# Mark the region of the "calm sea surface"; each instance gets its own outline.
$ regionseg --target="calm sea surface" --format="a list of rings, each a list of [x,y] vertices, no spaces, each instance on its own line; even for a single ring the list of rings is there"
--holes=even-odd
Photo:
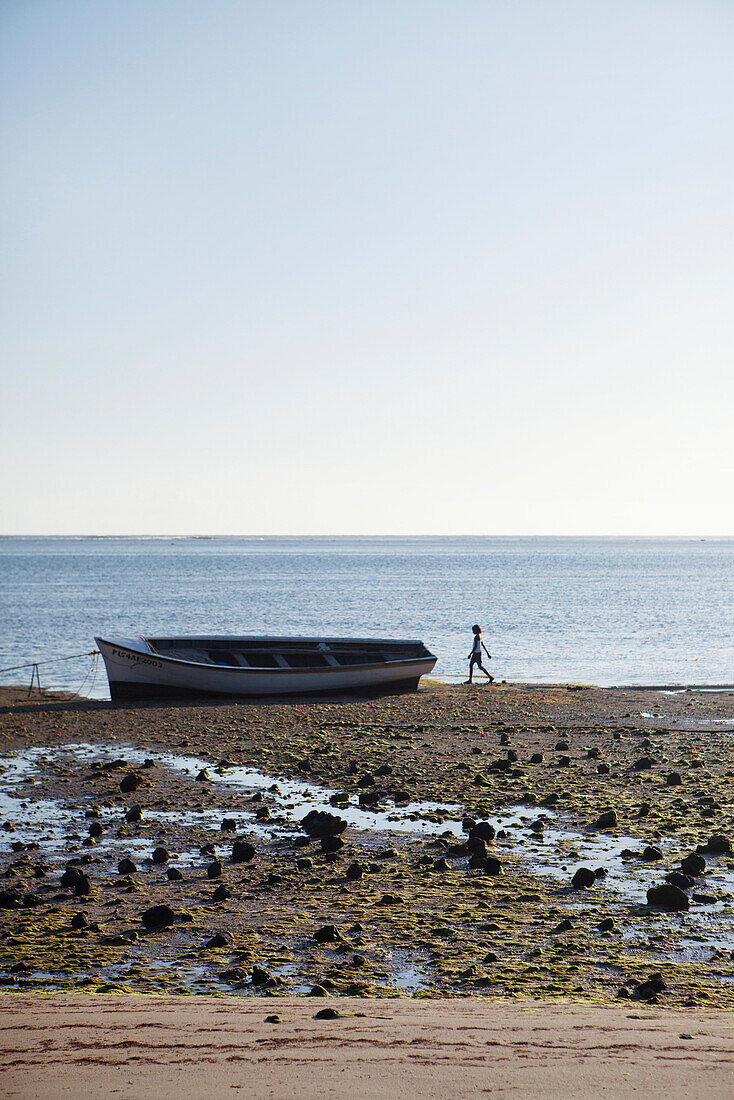
[[[418,539],[232,538],[6,538],[0,539],[0,667],[94,649],[94,634],[188,633],[374,636],[423,639],[439,658],[436,675],[445,679],[464,678],[473,622],[480,622],[493,659],[490,669],[498,679],[546,682],[577,681],[610,684],[733,683],[734,679],[734,540],[650,540],[507,538]],[[91,661],[80,660],[41,669],[42,685],[78,689]],[[102,664],[95,684],[83,687],[84,694],[108,697]],[[27,682],[31,671],[0,672],[0,683]]]

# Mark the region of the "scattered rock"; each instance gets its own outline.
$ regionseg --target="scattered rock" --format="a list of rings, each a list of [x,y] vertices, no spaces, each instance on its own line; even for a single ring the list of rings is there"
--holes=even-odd
[[[663,854],[660,849],[652,845],[648,845],[643,850],[640,857],[645,861],[649,862],[658,861],[663,858]]]
[[[301,824],[305,832],[311,837],[322,837],[332,835],[339,835],[347,829],[347,822],[337,816],[324,811],[311,810],[304,818]]]
[[[319,1020],[333,1020],[341,1017],[342,1015],[339,1011],[333,1008],[326,1008],[321,1010],[314,1015],[314,1019]]]
[[[688,897],[679,887],[668,883],[650,888],[647,892],[647,904],[653,906],[672,911],[688,910],[690,905]]]
[[[167,849],[162,846],[157,846],[154,850],[152,854],[153,863],[159,865],[166,863],[170,859],[170,855]]]
[[[316,930],[313,935],[314,940],[319,943],[324,943],[341,942],[343,938],[334,924],[328,924]]]
[[[171,926],[175,920],[175,913],[168,905],[158,905],[150,908],[143,912],[141,916],[141,920],[144,926],[150,930],[159,929]]]
[[[143,784],[143,778],[138,773],[130,772],[123,777],[119,785],[121,793],[129,793],[138,789]]]
[[[350,864],[345,873],[346,881],[357,881],[361,879],[365,872],[364,866],[358,862]]]
[[[166,872],[167,878],[171,881],[180,881],[183,879],[183,875],[179,868],[173,867],[169,867]]]
[[[218,932],[205,943],[204,947],[208,949],[216,949],[225,947],[231,945],[233,941],[232,936],[228,933]]]
[[[684,874],[688,876],[697,877],[703,874],[706,870],[706,861],[700,854],[694,852],[684,857],[681,861],[681,869]]]
[[[221,876],[223,869],[221,861],[217,860],[207,866],[206,871],[208,879],[214,879]]]
[[[130,858],[122,858],[118,864],[118,873],[121,875],[129,875],[137,872],[137,866]]]
[[[682,777],[679,772],[674,771],[667,774],[665,781],[667,786],[677,786],[682,784]]]
[[[596,881],[596,876],[593,870],[587,867],[580,867],[574,874],[571,881],[574,888],[579,889],[586,889],[592,887]]]
[[[594,829],[606,829],[616,827],[618,823],[618,819],[616,811],[612,809],[612,810],[603,811],[593,824]]]
[[[732,844],[730,839],[726,836],[722,834],[714,834],[708,840],[704,846],[699,850],[714,855],[732,854]]]
[[[138,803],[132,806],[131,806],[125,815],[126,822],[137,823],[141,821],[143,816],[143,812],[141,807]]]
[[[255,847],[249,842],[244,840],[235,840],[232,848],[231,861],[236,863],[249,862],[255,857],[256,851]]]

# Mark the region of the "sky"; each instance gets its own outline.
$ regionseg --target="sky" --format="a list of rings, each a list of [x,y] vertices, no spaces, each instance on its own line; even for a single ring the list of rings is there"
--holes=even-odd
[[[725,0],[126,0],[7,0],[0,7],[0,534],[733,535],[734,443],[734,5]]]

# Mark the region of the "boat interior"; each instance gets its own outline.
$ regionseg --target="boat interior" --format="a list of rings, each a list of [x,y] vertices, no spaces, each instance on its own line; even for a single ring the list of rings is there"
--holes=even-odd
[[[190,662],[247,669],[317,669],[340,668],[427,659],[433,656],[422,642],[339,640],[228,638],[145,638],[151,650],[163,657]]]

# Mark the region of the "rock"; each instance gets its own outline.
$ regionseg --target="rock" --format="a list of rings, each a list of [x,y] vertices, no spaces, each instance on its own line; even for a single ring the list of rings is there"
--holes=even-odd
[[[539,764],[543,763],[543,758],[544,760],[543,754],[538,752],[531,755],[530,760],[530,764]]]
[[[131,823],[137,823],[141,821],[143,816],[143,812],[141,806],[136,804],[129,809],[125,815],[126,820]]]
[[[376,903],[377,905],[384,906],[402,905],[404,900],[400,894],[384,893]]]
[[[732,844],[730,839],[726,836],[722,834],[714,834],[708,840],[701,850],[714,855],[730,854],[732,851]]]
[[[227,933],[218,932],[210,939],[205,943],[204,947],[208,949],[216,949],[225,947],[231,945],[233,941],[231,935]]]
[[[587,758],[592,759],[598,759],[600,756],[600,750],[596,747],[592,747],[587,750]]]
[[[157,846],[154,850],[152,854],[153,863],[159,865],[166,863],[170,859],[170,855],[167,849],[162,846]]]
[[[697,877],[706,872],[706,861],[699,853],[690,853],[681,860],[681,869],[684,874],[688,876]]]
[[[252,984],[255,986],[272,985],[276,984],[276,978],[267,970],[255,965],[252,971]]]
[[[218,902],[222,902],[230,899],[232,895],[230,890],[222,884],[215,889],[212,896],[213,901]]]
[[[88,831],[90,837],[97,838],[102,835],[103,831],[102,827],[99,823],[95,821],[90,824]]]
[[[607,763],[601,762],[597,767],[597,773],[601,775],[608,775],[610,772],[610,767]]]
[[[603,919],[598,923],[597,928],[600,932],[605,932],[612,931],[615,927],[613,918],[609,917]]]
[[[71,921],[71,925],[72,929],[79,930],[88,927],[88,921],[84,913],[79,912],[75,914]]]
[[[692,895],[693,902],[697,904],[715,904],[718,900],[715,895],[703,893],[694,893]]]
[[[343,938],[334,924],[328,924],[315,931],[313,935],[314,940],[319,943],[324,943],[341,942]]]
[[[359,862],[355,862],[350,864],[346,871],[345,876],[347,881],[358,881],[363,877],[365,869]]]
[[[571,921],[567,919],[562,921],[553,929],[551,934],[554,935],[563,933],[572,929],[573,925]]]
[[[237,821],[233,818],[224,818],[221,823],[221,831],[236,831],[237,825]]]
[[[277,1014],[272,1014],[265,1017],[265,1022],[277,1024],[282,1022],[281,1017]]]
[[[231,968],[219,973],[219,979],[227,982],[233,984],[244,982],[247,980],[248,974],[242,968],[237,967]]]
[[[231,861],[236,863],[247,862],[251,861],[255,856],[256,850],[252,844],[244,840],[235,840],[232,848]]]
[[[615,810],[608,810],[601,813],[594,823],[593,827],[599,829],[613,828],[617,826],[618,822],[617,814]]]
[[[647,770],[652,768],[657,762],[655,759],[649,756],[644,756],[635,761],[632,766],[634,770]]]
[[[376,769],[375,775],[381,777],[385,777],[391,775],[393,771],[393,769],[389,764],[385,764]]]
[[[128,772],[120,782],[119,787],[122,793],[129,793],[138,789],[143,784],[143,777],[134,772]]]
[[[564,740],[560,740],[554,745],[555,751],[564,752],[568,752],[570,749],[570,745],[568,741]]]
[[[76,896],[87,896],[91,894],[91,883],[89,877],[85,874],[81,874],[76,880],[74,884],[74,891]]]
[[[211,778],[206,768],[199,771],[196,777],[196,782],[210,782]]]
[[[564,767],[569,767],[571,764],[571,758],[567,755],[562,755],[557,758],[557,765]]]
[[[580,867],[574,874],[571,881],[574,888],[579,889],[587,889],[594,885],[596,881],[596,876],[593,870],[587,867]]]
[[[326,1008],[321,1010],[314,1015],[314,1019],[319,1020],[331,1020],[341,1018],[342,1014],[337,1010],[333,1008]]]
[[[495,963],[499,961],[499,956],[494,952],[490,951],[485,954],[483,961],[485,963]]]
[[[329,995],[327,989],[323,986],[319,984],[315,984],[309,991],[306,995],[316,997],[326,997]]]
[[[674,871],[666,874],[665,877],[666,882],[677,887],[682,890],[689,890],[696,883],[694,878],[681,872]]]
[[[638,812],[638,817],[643,818],[649,816],[651,809],[651,804],[647,802],[643,802],[640,806]]]
[[[484,870],[486,874],[493,876],[504,875],[503,865],[498,859],[493,856],[488,856],[484,864]]]
[[[467,841],[466,845],[455,845],[451,846],[451,854],[462,854],[466,851],[486,859],[487,849],[485,841],[475,835],[470,835]]]
[[[666,989],[666,985],[660,973],[655,973],[643,982],[638,984],[635,989],[633,995],[635,999],[642,1000],[649,1000]]]
[[[312,810],[306,815],[301,823],[304,830],[311,837],[322,837],[332,835],[339,835],[347,829],[347,822],[337,816],[324,811]]]
[[[118,873],[121,875],[125,875],[132,874],[137,872],[137,867],[135,863],[128,858],[122,858],[118,864]]]
[[[296,860],[296,866],[298,870],[308,870],[312,869],[314,865],[312,859],[308,857],[303,857]]]
[[[320,842],[320,846],[322,850],[329,853],[333,853],[344,847],[344,841],[338,836],[323,836]]]
[[[662,860],[663,856],[662,851],[658,848],[649,844],[643,850],[640,857],[645,861],[649,862]]]
[[[169,867],[166,872],[167,878],[171,881],[181,881],[183,878],[183,874],[178,868],[174,867]]]
[[[82,875],[80,868],[75,866],[68,866],[63,873],[60,880],[61,887],[73,887]]]
[[[472,826],[469,832],[468,841],[470,844],[474,839],[492,843],[495,838],[496,832],[494,827],[488,821],[481,821]]]
[[[686,894],[678,887],[666,882],[666,884],[650,888],[647,892],[647,904],[653,906],[673,911],[689,909],[689,900]]]
[[[141,920],[144,926],[150,930],[159,929],[171,926],[175,920],[175,913],[168,905],[158,905],[150,908],[143,912],[141,916]]]
[[[223,869],[221,861],[217,860],[207,866],[206,872],[209,879],[214,879],[221,876]]]
[[[451,867],[449,863],[445,858],[441,858],[434,861],[432,866],[434,870],[441,872],[446,872],[451,870]],[[470,859],[470,867],[473,865]],[[484,860],[482,860],[482,865],[483,867]]]
[[[210,857],[215,858],[216,854],[215,845],[211,842],[206,842],[205,844],[201,845],[199,850],[201,855]]]
[[[667,774],[665,782],[667,786],[677,786],[682,784],[682,778],[679,772],[674,771]]]
[[[372,774],[368,774],[370,773],[364,775],[357,780],[357,787],[361,788],[365,788],[370,787],[375,785],[376,781],[376,777]]]

